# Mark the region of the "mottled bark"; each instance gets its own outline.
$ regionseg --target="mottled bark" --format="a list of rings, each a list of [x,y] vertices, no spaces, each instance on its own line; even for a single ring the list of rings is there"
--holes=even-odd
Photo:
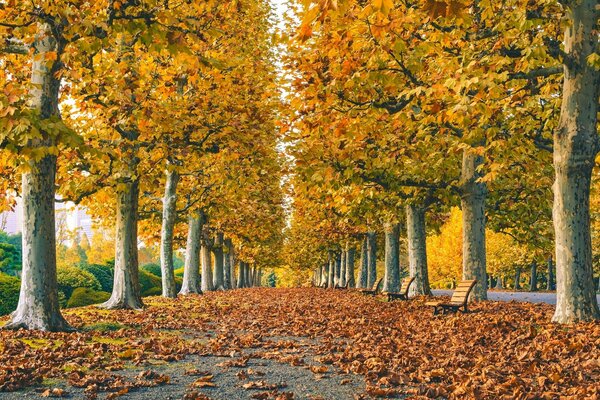
[[[217,232],[215,236],[214,243],[212,249],[214,256],[214,275],[213,286],[215,290],[224,290],[224,259],[223,250],[224,236],[222,232]]]
[[[201,283],[201,289],[205,292],[214,290],[213,281],[212,267],[211,256],[211,251],[212,241],[209,237],[208,231],[206,230],[202,233],[201,248],[201,266],[202,270]]]
[[[334,256],[332,251],[328,251],[328,266],[329,264],[328,282],[327,287],[330,288],[334,287],[335,277],[335,263]]]
[[[386,223],[384,227],[385,233],[385,270],[383,282],[383,292],[398,292],[400,288],[399,248],[399,237],[400,225],[397,223]]]
[[[558,127],[554,132],[554,165],[555,171],[553,217],[555,232],[557,302],[553,322],[564,323],[600,319],[600,312],[593,285],[592,258],[590,228],[590,212],[589,208],[591,175],[599,145],[597,126],[598,100],[600,93],[600,73],[586,60],[597,51],[598,41],[597,23],[600,11],[597,0],[570,0],[563,3],[566,9],[564,44],[564,73],[561,110]]]
[[[223,265],[224,278],[223,285],[225,289],[230,289],[233,287],[232,284],[231,259],[233,248],[232,244],[231,239],[227,238],[224,241],[224,267]]]
[[[502,278],[501,276],[497,276],[496,282],[495,289],[503,289],[503,285]]]
[[[375,283],[377,279],[377,272],[376,268],[377,258],[377,238],[375,232],[368,232],[367,235],[368,274],[368,288],[372,288]]]
[[[188,232],[183,279],[182,287],[179,293],[183,295],[190,294],[197,294],[201,293],[199,267],[200,269],[200,247],[202,224],[202,218],[200,214],[196,213],[191,213],[188,218]]]
[[[240,261],[238,265],[238,273],[237,284],[237,288],[241,288],[245,287],[244,276],[244,262],[242,261]]]
[[[61,314],[59,309],[56,268],[55,211],[54,212],[56,160],[55,155],[46,155],[40,159],[28,161],[28,170],[22,174],[23,231],[22,236],[22,270],[20,294],[16,311],[11,316],[11,321],[3,328],[14,329],[22,328],[49,331],[66,331],[71,329]],[[49,63],[46,55],[51,52],[56,52],[60,58],[60,50],[57,43],[52,36],[50,25],[40,24],[33,44],[34,52],[32,67],[30,98],[32,109],[38,112],[41,121],[51,118],[60,118],[58,107],[58,98],[60,81],[58,73],[62,65],[60,62]],[[41,132],[44,138],[28,140],[27,147],[46,152],[47,148],[54,145],[53,140],[49,138],[46,132]]]
[[[533,261],[530,266],[530,291],[537,291],[537,262]]]
[[[408,249],[409,267],[410,277],[414,277],[415,279],[409,290],[410,296],[421,295],[431,295],[431,290],[429,285],[427,259],[426,244],[425,209],[415,205],[406,205]]]
[[[338,285],[341,287],[345,287],[346,283],[346,253],[344,248],[343,247],[340,253],[340,273]]]
[[[463,159],[461,175],[462,184],[461,197],[461,205],[463,216],[463,279],[476,279],[479,283],[472,289],[470,300],[487,300],[487,293],[486,253],[485,242],[485,210],[486,188],[485,184],[479,181],[481,173],[478,169],[483,162],[483,157],[473,153],[471,149],[466,149],[463,153]]]
[[[554,271],[553,258],[549,256],[547,263],[548,273],[547,286],[547,290],[555,290],[554,280]]]
[[[346,282],[350,288],[354,288],[356,286],[355,281],[355,249],[348,242],[346,245],[346,259],[345,257],[346,263]]]
[[[361,243],[360,267],[357,285],[358,288],[368,288],[368,258],[367,241],[366,234]]]
[[[163,199],[163,206],[160,251],[160,260],[162,279],[162,296],[169,298],[175,298],[177,293],[176,288],[173,263],[173,237],[175,224],[177,216],[177,185],[179,181],[179,174],[174,170],[167,169],[165,173],[166,175],[165,193]]]
[[[515,273],[515,290],[520,290],[521,288],[520,284],[521,270],[519,267],[517,267]]]

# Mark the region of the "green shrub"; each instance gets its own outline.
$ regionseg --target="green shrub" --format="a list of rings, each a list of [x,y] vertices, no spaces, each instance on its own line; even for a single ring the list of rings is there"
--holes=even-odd
[[[140,291],[142,296],[153,296],[161,293],[162,289],[161,278],[142,269],[140,269],[139,274]]]
[[[91,264],[86,265],[82,265],[80,268],[94,275],[99,282],[102,290],[108,292],[112,292],[114,277],[114,269],[109,265]]]
[[[182,278],[184,274],[184,267],[182,267],[174,270],[174,273],[176,277],[180,277]]]
[[[104,302],[110,298],[110,293],[103,291],[98,291],[85,287],[79,287],[74,290],[69,300],[68,299],[67,307],[79,307],[94,304],[100,303]]]
[[[20,280],[16,278],[0,272],[0,315],[4,315],[8,314],[12,312],[16,309],[18,303],[20,288]]]
[[[149,263],[142,266],[141,269],[154,275],[160,277],[162,276],[161,272],[161,268],[159,264],[153,263]]]
[[[89,288],[95,290],[102,290],[102,286],[96,277],[91,273],[76,267],[59,267],[57,270],[58,289],[65,294],[66,298],[70,298],[75,288]]]

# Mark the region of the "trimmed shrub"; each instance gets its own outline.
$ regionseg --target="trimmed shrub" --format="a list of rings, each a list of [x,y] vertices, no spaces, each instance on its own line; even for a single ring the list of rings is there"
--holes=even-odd
[[[65,294],[66,298],[70,298],[75,288],[89,288],[95,290],[102,290],[102,286],[96,277],[92,273],[76,267],[59,267],[57,270],[58,289]]]
[[[102,291],[108,292],[112,292],[113,287],[114,275],[114,268],[108,265],[92,264],[82,265],[80,268],[94,275],[99,282],[101,286]]]
[[[16,309],[18,303],[20,288],[20,280],[16,278],[0,272],[0,315],[4,315],[8,314],[12,312]]]
[[[141,294],[143,296],[152,296],[157,295],[162,293],[162,289],[161,278],[142,269],[140,269],[139,274],[139,279]]]
[[[174,273],[176,277],[180,277],[182,278],[184,274],[184,267],[182,267],[174,270]]]
[[[162,276],[161,272],[161,268],[159,264],[153,263],[149,263],[142,266],[141,269],[154,275],[160,277]]]
[[[79,307],[94,304],[100,303],[104,302],[110,298],[110,293],[103,291],[98,291],[85,287],[79,287],[74,290],[67,304],[67,308],[75,307]]]

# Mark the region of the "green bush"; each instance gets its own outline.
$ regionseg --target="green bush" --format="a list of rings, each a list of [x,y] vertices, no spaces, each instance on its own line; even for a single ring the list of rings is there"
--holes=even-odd
[[[70,298],[73,292],[77,288],[89,288],[95,290],[102,290],[102,286],[96,277],[92,273],[76,267],[61,267],[57,269],[57,278],[59,290],[65,294],[66,298]]]
[[[101,285],[101,289],[106,292],[112,292],[114,277],[114,269],[109,265],[91,264],[86,265],[82,265],[80,268],[94,275]]]
[[[141,269],[154,275],[160,277],[162,276],[161,272],[161,268],[159,264],[153,263],[149,263],[142,266]]]
[[[98,291],[85,287],[79,287],[74,290],[67,304],[67,308],[75,307],[79,307],[94,304],[100,303],[104,302],[110,298],[110,293],[103,291]]]
[[[162,289],[161,278],[142,269],[140,269],[139,274],[140,291],[142,296],[153,296],[161,293]]]
[[[8,314],[12,312],[16,309],[18,303],[20,288],[20,280],[16,278],[0,272],[0,315],[4,315]]]
[[[176,277],[180,277],[182,278],[184,274],[184,267],[182,267],[174,270],[174,273]]]

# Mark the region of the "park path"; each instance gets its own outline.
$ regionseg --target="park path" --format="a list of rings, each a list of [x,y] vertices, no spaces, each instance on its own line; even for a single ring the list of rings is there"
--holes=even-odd
[[[488,290],[488,299],[492,301],[516,301],[534,303],[544,303],[554,305],[556,304],[556,293],[552,292],[522,292],[504,291]],[[452,290],[431,290],[435,296],[452,296]],[[596,296],[600,304],[600,293]]]

